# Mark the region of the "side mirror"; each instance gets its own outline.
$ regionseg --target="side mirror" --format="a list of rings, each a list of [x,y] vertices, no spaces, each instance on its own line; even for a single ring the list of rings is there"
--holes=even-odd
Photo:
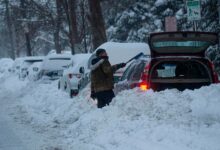
[[[84,71],[84,67],[80,67],[79,72],[82,74],[84,74],[85,70]]]

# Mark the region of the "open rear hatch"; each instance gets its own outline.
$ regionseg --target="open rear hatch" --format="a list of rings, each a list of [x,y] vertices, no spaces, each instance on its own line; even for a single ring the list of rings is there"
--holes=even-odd
[[[217,44],[218,40],[218,36],[217,33],[205,32],[191,32],[187,31],[189,32],[166,32],[154,33],[150,34],[149,41],[150,48],[152,57],[169,56],[198,56],[203,57],[205,56],[205,52],[206,50],[209,46]]]
[[[199,88],[206,85],[210,85],[213,81],[211,75],[211,70],[208,68],[207,63],[208,60],[198,58],[196,59],[177,58],[172,60],[166,59],[161,59],[160,61],[156,61],[152,67],[152,69],[150,73],[150,80],[151,88],[155,90],[162,90],[172,88],[176,88],[180,90],[188,89],[192,89]]]

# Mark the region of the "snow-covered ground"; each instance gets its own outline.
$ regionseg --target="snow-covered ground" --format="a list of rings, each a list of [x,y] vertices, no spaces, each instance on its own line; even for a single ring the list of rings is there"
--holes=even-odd
[[[80,95],[72,99],[69,98],[68,94],[57,89],[57,80],[50,83],[36,82],[20,81],[14,76],[3,76],[0,80],[1,98],[8,99],[13,102],[8,112],[9,116],[13,118],[19,124],[30,127],[40,136],[44,137],[42,141],[35,141],[42,145],[38,148],[50,150],[58,149],[63,150],[144,150],[148,149],[153,150],[162,150],[166,149],[173,150],[220,150],[220,108],[220,84],[201,88],[193,91],[187,90],[181,92],[174,89],[160,92],[154,92],[150,90],[146,92],[139,91],[139,89],[135,89],[121,92],[114,99],[110,106],[105,107],[102,109],[97,109],[94,102],[89,98],[90,92],[88,87],[81,92]]]

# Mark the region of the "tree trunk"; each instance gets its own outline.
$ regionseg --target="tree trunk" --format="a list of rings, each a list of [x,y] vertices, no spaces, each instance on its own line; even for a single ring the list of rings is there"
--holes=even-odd
[[[8,29],[10,42],[11,44],[11,48],[10,55],[12,59],[15,59],[15,36],[14,38],[15,34],[15,30],[14,32],[13,27],[10,14],[9,8],[9,4],[8,0],[5,0],[6,12],[6,17]]]
[[[75,54],[75,48],[74,50],[75,43],[76,45],[79,41],[79,39],[77,29],[76,15],[75,11],[76,7],[75,9],[76,5],[76,0],[68,0],[68,5],[69,11],[68,9],[69,14],[69,18],[70,24],[69,22],[70,28],[69,26],[70,30],[70,41],[72,50],[72,54]]]
[[[62,0],[62,4],[63,4],[67,19],[69,26],[69,40],[71,49],[71,53],[74,54],[75,54],[75,44],[79,43],[80,42],[78,33],[76,17],[76,10],[75,12],[76,6],[76,0]]]
[[[55,48],[57,53],[60,54],[61,52],[60,37],[59,35],[61,26],[61,15],[62,13],[61,2],[60,0],[56,0],[56,7],[57,15],[55,23],[55,27],[54,38]]]
[[[86,35],[86,31],[85,16],[85,11],[84,2],[82,1],[80,5],[82,20],[82,30],[84,43],[84,47],[85,53],[88,53],[87,48]]]
[[[103,43],[107,41],[106,33],[105,30],[105,26],[103,17],[100,2],[100,0],[88,0],[89,3],[90,15],[88,15],[88,19],[89,19],[91,25],[92,37],[93,45],[94,49],[96,48]]]
[[[22,24],[24,25],[24,28],[26,43],[26,47],[27,51],[26,52],[27,56],[32,56],[31,42],[30,39],[29,27],[29,23],[27,21]],[[22,11],[22,15],[23,19],[26,19],[27,20],[27,16],[26,12],[27,6],[26,8],[25,0],[20,0],[20,5],[22,10],[20,11]]]

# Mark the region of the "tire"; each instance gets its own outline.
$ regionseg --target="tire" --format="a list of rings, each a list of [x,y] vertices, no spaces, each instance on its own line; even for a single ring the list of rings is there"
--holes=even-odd
[[[64,90],[68,89],[67,88],[67,83],[65,81],[64,86]]]
[[[78,91],[71,89],[70,88],[69,96],[70,94],[70,98],[72,98],[78,94]]]
[[[58,89],[60,89],[60,80],[58,83]]]
[[[74,98],[73,97],[74,94],[72,93],[74,93],[72,89],[70,89],[70,98]]]

